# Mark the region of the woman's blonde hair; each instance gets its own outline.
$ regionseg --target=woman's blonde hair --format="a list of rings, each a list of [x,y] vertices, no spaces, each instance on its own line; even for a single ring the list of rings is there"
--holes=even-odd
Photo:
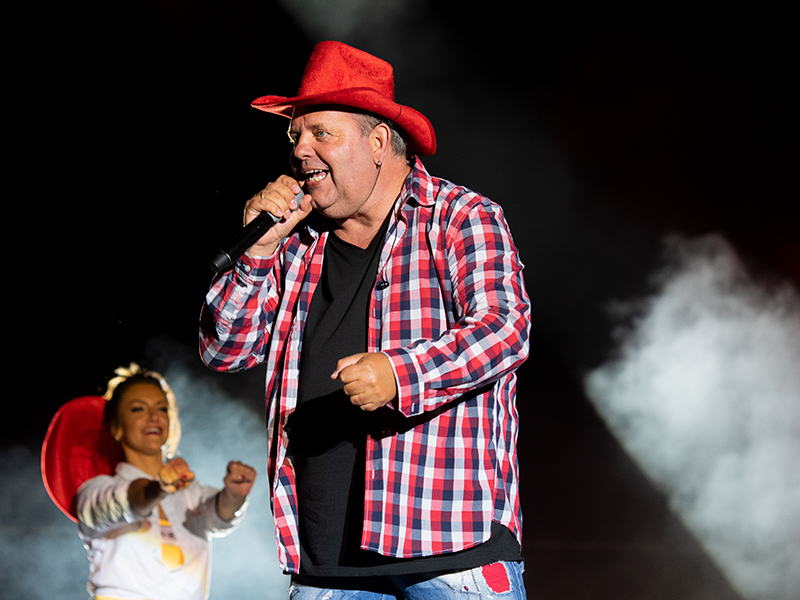
[[[115,376],[108,382],[106,391],[103,396],[107,400],[104,415],[104,422],[108,428],[117,422],[120,397],[126,388],[137,383],[149,383],[159,386],[164,393],[168,401],[169,430],[167,440],[162,449],[162,453],[165,459],[170,459],[175,455],[180,440],[181,430],[178,418],[178,408],[174,394],[164,378],[160,373],[143,368],[135,362],[131,362],[128,367],[121,366],[115,369]]]

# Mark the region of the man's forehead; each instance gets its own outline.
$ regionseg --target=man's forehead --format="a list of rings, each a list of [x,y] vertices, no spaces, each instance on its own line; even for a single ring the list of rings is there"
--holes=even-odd
[[[311,106],[296,106],[292,114],[292,125],[301,120],[307,123],[321,121],[346,118],[351,119],[359,112],[349,107],[338,105],[313,105]]]

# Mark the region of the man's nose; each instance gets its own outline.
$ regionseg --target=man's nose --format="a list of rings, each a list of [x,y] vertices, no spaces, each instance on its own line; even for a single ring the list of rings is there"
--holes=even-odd
[[[303,133],[296,140],[292,152],[292,157],[297,160],[303,160],[310,157],[313,153],[311,142],[311,133]]]

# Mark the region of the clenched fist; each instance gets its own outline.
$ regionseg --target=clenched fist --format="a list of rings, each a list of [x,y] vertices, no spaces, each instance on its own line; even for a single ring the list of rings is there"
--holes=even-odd
[[[382,353],[362,353],[339,359],[335,372],[331,375],[331,379],[338,379],[344,384],[343,391],[349,396],[351,403],[365,411],[373,411],[385,405],[395,398],[397,390],[394,374],[391,363],[386,355]]]

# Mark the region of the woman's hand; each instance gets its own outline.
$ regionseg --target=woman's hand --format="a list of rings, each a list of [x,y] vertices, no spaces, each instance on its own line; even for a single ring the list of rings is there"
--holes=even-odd
[[[226,474],[224,480],[224,488],[220,493],[218,497],[217,511],[220,517],[224,520],[229,521],[233,519],[236,513],[244,503],[253,486],[256,476],[256,471],[248,465],[237,461],[231,461],[228,465]]]
[[[256,476],[256,471],[251,467],[243,463],[237,461],[233,461],[228,464],[227,472],[224,481],[225,488],[235,495],[244,498],[248,495],[254,483]]]
[[[173,493],[188,486],[194,481],[195,476],[183,458],[174,458],[163,465],[159,473],[158,480],[162,490],[167,493]]]

